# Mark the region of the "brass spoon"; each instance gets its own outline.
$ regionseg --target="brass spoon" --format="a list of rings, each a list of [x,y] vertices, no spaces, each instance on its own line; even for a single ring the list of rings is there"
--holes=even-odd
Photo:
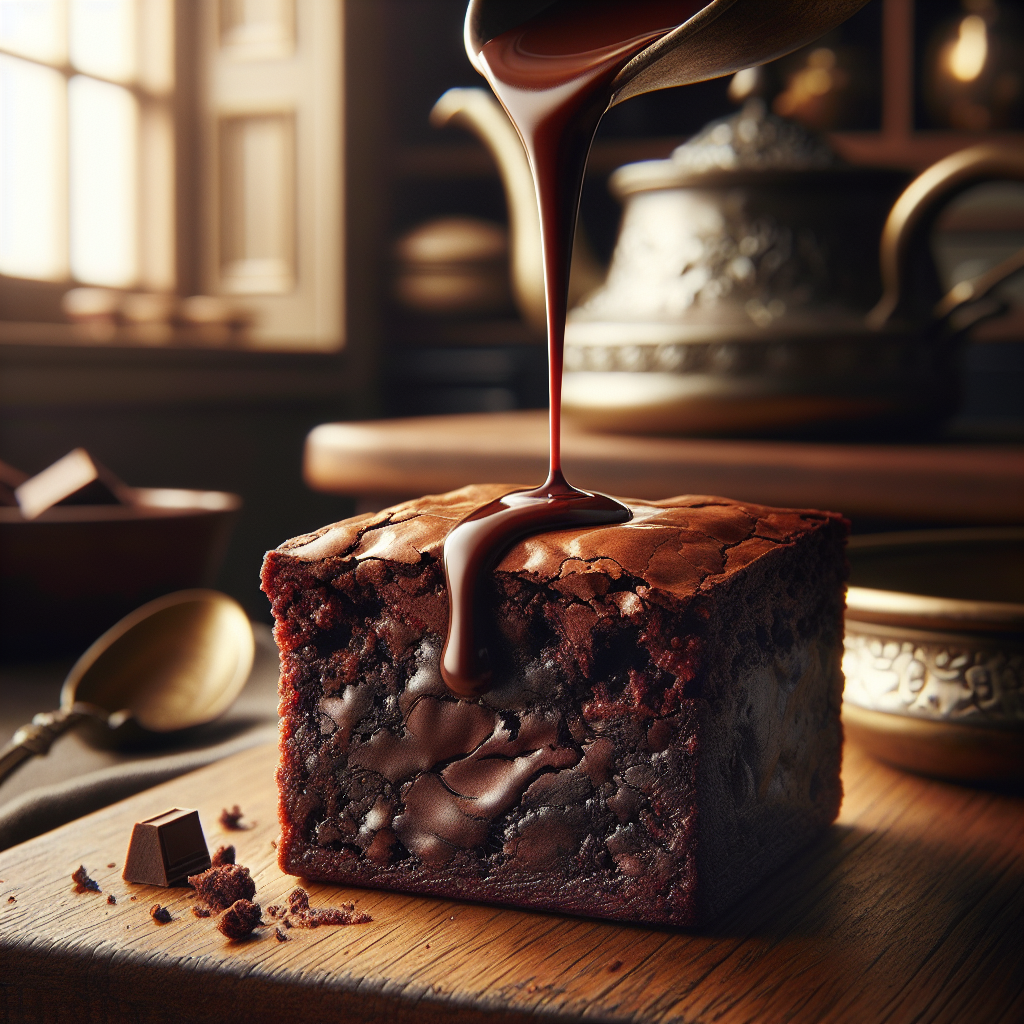
[[[90,720],[108,728],[115,742],[121,727],[131,722],[150,732],[167,733],[207,723],[226,711],[244,686],[252,668],[255,646],[251,623],[240,605],[228,596],[213,590],[195,589],[172,593],[141,606],[110,628],[81,655],[64,682],[59,710],[35,715],[31,723],[20,728],[0,755],[0,782],[30,756],[46,754],[57,737],[79,724]]]

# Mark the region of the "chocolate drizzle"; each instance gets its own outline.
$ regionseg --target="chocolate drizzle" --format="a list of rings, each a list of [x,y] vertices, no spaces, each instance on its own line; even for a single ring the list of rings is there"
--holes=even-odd
[[[620,70],[640,51],[705,6],[696,0],[558,0],[529,20],[484,42],[470,57],[489,83],[521,136],[532,170],[540,214],[547,317],[550,409],[549,475],[538,489],[508,494],[472,512],[451,532],[444,545],[444,565],[449,597],[449,628],[440,667],[447,688],[461,697],[474,698],[489,690],[491,673],[478,633],[476,618],[480,582],[511,544],[527,535],[540,532],[627,522],[632,517],[628,508],[612,498],[579,490],[568,483],[561,470],[560,431],[561,391],[566,305],[572,246],[585,165],[595,131],[611,99],[611,84]]]

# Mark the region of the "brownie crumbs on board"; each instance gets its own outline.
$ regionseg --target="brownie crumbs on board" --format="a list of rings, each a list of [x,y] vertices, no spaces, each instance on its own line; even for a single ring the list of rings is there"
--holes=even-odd
[[[84,865],[80,865],[71,875],[71,879],[75,884],[75,893],[94,892],[102,892],[97,882],[88,875]]]
[[[116,898],[114,894],[107,894],[107,903],[111,905],[116,905]]]
[[[212,867],[199,875],[189,876],[188,882],[196,891],[197,896],[211,908],[216,911],[223,911],[238,900],[251,900],[256,890],[255,884],[250,875],[248,867],[232,864],[225,864],[217,867]]]
[[[267,912],[270,917],[283,923],[286,928],[314,928],[324,925],[347,925],[368,923],[372,921],[372,916],[362,913],[356,912],[354,903],[347,903],[337,907],[311,908],[309,904],[309,895],[303,888],[298,887],[289,894],[286,907],[274,905],[267,908]]]
[[[207,918],[211,917],[213,912],[208,908],[206,907],[194,905],[191,909],[193,915],[198,918]]]
[[[228,845],[224,846],[220,846],[211,857],[211,866],[216,867],[230,864],[233,865],[236,863],[236,851],[234,845]]]
[[[275,927],[275,936],[278,942],[289,941],[289,936],[279,927]]]
[[[162,925],[170,922],[172,917],[168,909],[158,904],[154,904],[150,909],[150,915],[155,922]]]
[[[14,903],[17,901],[15,896],[11,895],[12,896],[9,896],[7,901],[10,905],[10,903]]]
[[[224,830],[235,831],[244,830],[250,826],[241,825],[241,819],[244,815],[237,803],[231,810],[223,809],[219,818],[219,823]]]
[[[221,914],[217,922],[217,929],[229,939],[238,940],[248,937],[256,927],[262,924],[262,913],[259,905],[247,899],[240,899],[236,901]]]

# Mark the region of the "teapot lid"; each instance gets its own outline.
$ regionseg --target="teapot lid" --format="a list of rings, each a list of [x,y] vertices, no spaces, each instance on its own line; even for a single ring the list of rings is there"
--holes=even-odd
[[[759,96],[748,100],[739,112],[710,122],[693,137],[675,149],[668,160],[645,161],[620,167],[612,176],[611,189],[621,197],[632,192],[690,184],[692,179],[712,175],[719,177],[737,173],[775,171],[787,172],[829,169],[843,166],[842,161],[823,137],[788,119],[770,113]]]

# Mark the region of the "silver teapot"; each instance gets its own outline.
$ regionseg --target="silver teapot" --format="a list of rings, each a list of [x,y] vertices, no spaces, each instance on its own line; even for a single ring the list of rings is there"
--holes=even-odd
[[[947,157],[909,183],[902,172],[845,165],[820,137],[768,111],[757,97],[734,115],[711,123],[669,158],[625,165],[613,174],[609,185],[624,206],[619,238],[603,284],[594,260],[578,236],[566,337],[563,409],[567,417],[593,429],[640,433],[743,434],[855,428],[925,430],[954,413],[959,399],[957,355],[965,330],[996,306],[981,302],[997,284],[1022,267],[1022,253],[944,296],[930,248],[930,232],[940,211],[957,195],[982,180],[1024,179],[1024,153],[993,145],[976,146]],[[490,147],[502,173],[510,209],[513,291],[524,318],[538,324],[543,318],[536,206],[521,146],[502,109],[479,89],[445,93],[435,109],[435,123],[459,122],[476,131]]]

